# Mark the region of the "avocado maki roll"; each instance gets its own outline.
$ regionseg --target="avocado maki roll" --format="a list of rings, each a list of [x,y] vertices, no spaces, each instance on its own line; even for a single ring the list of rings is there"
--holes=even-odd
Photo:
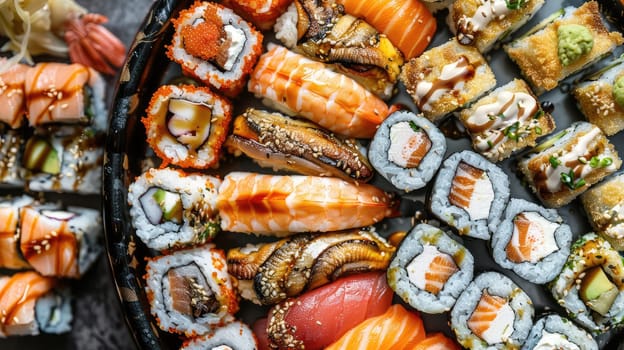
[[[571,318],[593,333],[597,334],[605,332],[624,323],[624,266],[621,256],[611,246],[607,241],[593,233],[588,233],[579,238],[573,245],[571,253],[562,271],[549,285],[552,294],[559,304],[565,308]]]

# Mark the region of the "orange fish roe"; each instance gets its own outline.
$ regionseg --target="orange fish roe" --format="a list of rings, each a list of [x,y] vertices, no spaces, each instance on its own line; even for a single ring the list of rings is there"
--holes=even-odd
[[[216,12],[217,7],[207,7],[203,17],[205,21],[196,25],[192,25],[186,26],[181,29],[181,33],[184,47],[189,54],[207,60],[213,60],[221,50],[225,40],[220,40],[226,37],[226,34],[222,27],[222,23]]]

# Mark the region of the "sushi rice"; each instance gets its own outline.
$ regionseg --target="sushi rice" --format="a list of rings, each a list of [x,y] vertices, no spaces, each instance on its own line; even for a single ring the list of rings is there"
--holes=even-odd
[[[547,348],[554,349],[598,350],[598,345],[592,336],[584,330],[576,325],[569,319],[560,316],[556,314],[549,314],[539,319],[534,325],[522,349],[523,350],[543,349]]]

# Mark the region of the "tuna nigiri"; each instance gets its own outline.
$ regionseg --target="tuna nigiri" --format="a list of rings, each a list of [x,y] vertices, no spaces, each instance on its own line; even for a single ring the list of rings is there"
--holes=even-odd
[[[382,349],[389,350],[412,349],[418,344],[425,339],[425,330],[421,318],[415,313],[410,312],[405,309],[399,304],[395,304],[389,308],[385,313],[379,316],[368,319],[346,333],[337,341],[326,348],[326,350],[334,350],[343,349],[347,350],[356,348],[361,349]]]
[[[434,35],[436,30],[436,20],[425,6],[418,0],[380,0],[372,1],[350,0],[337,0],[338,3],[344,5],[346,12],[358,17],[362,17],[375,28],[386,35],[394,45],[398,47],[402,52],[407,60],[419,55],[426,49]]]
[[[290,51],[283,47],[270,44],[268,52],[262,55],[255,69],[252,73],[248,86],[248,90],[284,112],[290,114],[295,114],[308,119],[336,133],[351,137],[362,138],[372,138],[377,128],[388,114],[388,106],[381,100],[349,77],[336,73],[328,68],[322,63],[311,60]]]
[[[365,184],[355,184],[335,178],[307,176],[283,176],[238,172],[234,172],[227,175],[220,187],[217,202],[217,206],[221,219],[221,228],[226,231],[285,236],[294,232],[329,232],[372,225],[385,218],[395,214],[394,204],[390,195],[371,185]]]
[[[321,349],[332,343],[349,330],[368,318],[380,315],[389,308],[392,298],[392,290],[388,287],[384,274],[374,273],[367,273],[346,277],[312,291],[308,292],[297,298],[288,300],[277,305],[269,312],[268,322],[263,320],[257,322],[255,329],[261,344],[269,344],[274,347],[281,348],[299,348],[304,345],[307,350]],[[420,338],[424,338],[424,330],[420,322],[420,327],[415,330]],[[267,326],[263,328],[265,322]]]

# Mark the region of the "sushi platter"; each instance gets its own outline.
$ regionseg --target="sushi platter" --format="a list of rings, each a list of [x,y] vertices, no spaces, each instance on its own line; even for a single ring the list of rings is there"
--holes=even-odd
[[[484,16],[466,14],[474,1],[425,1],[417,11],[405,1],[372,1],[369,10],[356,1],[273,1],[260,13],[249,8],[253,2],[230,0],[219,2],[156,0],[137,35],[119,79],[112,106],[104,163],[104,224],[109,257],[122,307],[135,340],[141,349],[192,349],[220,345],[254,349],[255,341],[278,348],[347,348],[379,322],[384,328],[400,322],[422,325],[394,339],[368,339],[371,348],[387,348],[385,341],[444,345],[448,348],[537,348],[552,340],[574,349],[616,349],[624,324],[624,263],[618,250],[624,249],[624,229],[619,216],[624,206],[624,178],[620,174],[624,142],[624,34],[602,17],[618,18],[611,1],[589,2],[573,0],[477,1]],[[400,31],[371,12],[402,22]],[[243,334],[240,344],[227,343],[232,334]],[[358,288],[357,297],[343,293]],[[408,41],[401,36],[414,29]]]

